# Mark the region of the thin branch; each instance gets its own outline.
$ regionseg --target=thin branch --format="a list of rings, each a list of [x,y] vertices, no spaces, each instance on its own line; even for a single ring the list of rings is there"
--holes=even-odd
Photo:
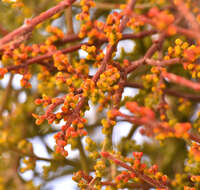
[[[200,34],[199,33],[189,29],[184,28],[177,26],[175,26],[177,33],[184,35],[189,38],[196,39],[196,40],[200,40]]]
[[[180,63],[183,61],[179,58],[171,58],[173,59],[165,60],[161,60],[163,61],[151,59],[145,59],[145,61],[148,65],[159,66],[167,66]]]
[[[124,114],[119,111],[118,112],[115,116],[123,117],[124,118],[128,121],[137,125],[142,125],[148,127],[145,129],[148,129],[151,134],[154,135],[154,130],[156,126],[159,130],[160,130],[164,132],[175,134],[176,134],[176,130],[175,129],[170,127],[166,127],[165,123],[159,121],[154,118],[148,117],[137,117],[129,115]],[[189,139],[196,142],[200,143],[200,136],[195,134],[191,132],[186,134],[188,134],[188,139]]]
[[[11,73],[8,84],[4,93],[1,100],[0,111],[0,119],[2,116],[2,114],[4,110],[6,105],[8,102],[12,88],[12,82],[14,75],[12,74]]]
[[[151,178],[145,174],[139,171],[138,171],[132,167],[128,165],[112,155],[108,152],[101,152],[102,157],[106,158],[113,161],[118,165],[134,173],[137,177],[156,188],[165,188],[166,190],[170,190],[170,188],[165,184],[164,184],[161,182]]]
[[[200,101],[200,95],[190,94],[188,94],[184,92],[178,92],[177,90],[169,89],[165,89],[163,90],[164,92],[165,93],[169,95],[178,97],[182,97],[186,99],[188,99],[192,101]],[[126,85],[128,87],[143,89],[144,89],[144,86],[141,84],[134,82],[126,82],[125,86]]]
[[[175,3],[174,3],[176,7],[180,14],[184,17],[191,28],[193,30],[196,32],[199,32],[199,26],[197,22],[195,17],[194,16],[190,11],[186,5],[182,0],[177,0],[179,1],[175,1]]]
[[[126,72],[129,73],[133,71],[139,67],[140,66],[145,64],[146,62],[145,63],[146,59],[147,59],[151,58],[156,51],[161,47],[164,40],[166,36],[164,33],[162,34],[161,34],[158,40],[154,41],[154,43],[152,45],[145,54],[144,57],[138,60],[131,62],[130,66],[126,68]]]
[[[95,2],[95,7],[93,8],[100,9],[109,9],[107,10],[114,9],[120,9],[120,7],[122,4],[113,3],[101,2]],[[136,3],[135,8],[139,9],[143,9],[152,7],[154,5],[151,3],[144,3],[142,4],[137,4]],[[80,3],[77,2],[76,4],[75,2],[73,6],[80,7],[81,7]]]
[[[89,167],[87,157],[86,155],[81,141],[79,137],[78,139],[78,148],[80,155],[80,159],[83,170],[88,173],[89,171]]]
[[[164,72],[163,71],[162,76],[170,81],[180,85],[188,87],[193,89],[194,90],[199,91],[200,89],[200,83],[194,82],[191,81],[180,76],[174,74],[172,73]]]
[[[22,156],[26,156],[34,158],[34,159],[44,161],[58,163],[62,163],[66,165],[69,165],[73,167],[78,168],[80,167],[78,163],[79,162],[77,162],[70,160],[67,159],[59,160],[52,158],[47,158],[41,157],[31,153],[23,152],[17,149],[14,148],[10,149],[10,150]]]
[[[51,8],[45,12],[42,13],[34,18],[30,20],[26,23],[12,32],[8,34],[1,39],[0,40],[0,49],[2,49],[5,44],[9,42],[10,42],[18,37],[26,34],[32,32],[32,31],[35,27],[37,25],[43,22],[54,15],[63,10],[74,2],[76,1],[74,0],[65,0],[63,1],[62,1],[57,5],[55,7]]]
[[[7,67],[7,69],[9,72],[13,70],[17,70],[17,69],[25,67],[32,64],[38,63],[41,64],[39,63],[44,64],[40,61],[44,61],[43,60],[51,58],[57,51],[56,51],[54,52],[53,52],[42,55],[32,58],[26,61],[25,63],[18,65],[11,66]],[[71,47],[70,47],[60,50],[58,50],[64,54],[66,54],[77,50],[81,48],[82,45],[86,45],[89,43],[84,43],[76,45],[75,45]]]
[[[15,65],[7,67],[7,69],[10,73],[10,71],[19,69],[25,67],[29,65],[36,64],[40,64],[44,65],[43,61],[46,59],[52,58],[52,56],[58,51],[54,51],[56,52],[47,53],[44,55],[40,55],[27,60],[27,61],[22,64],[18,65]],[[134,39],[144,37],[148,35],[151,35],[156,33],[156,30],[150,30],[148,31],[144,31],[137,34],[125,34],[123,35],[121,40],[130,39]],[[82,45],[89,45],[87,42],[86,43],[82,43],[69,47],[60,50],[58,50],[64,54],[70,53],[75,51],[81,48]],[[74,41],[79,40],[80,40],[77,35],[73,34],[71,35],[67,36],[62,40],[56,43],[60,44]],[[100,40],[100,44],[102,44],[105,42],[109,42],[107,41],[109,40],[105,39],[101,41]]]
[[[142,38],[150,35],[156,34],[158,31],[155,29],[150,30],[142,31],[138,33],[122,34],[122,39],[121,37],[120,42],[121,40],[132,39]],[[58,44],[64,44],[70,42],[81,40],[82,39],[78,37],[78,34],[69,34],[71,35],[67,35],[62,39],[55,43]],[[99,40],[102,42],[100,43],[107,42],[108,42],[108,39],[106,38],[104,39]]]
[[[148,188],[153,187],[151,185],[144,183],[126,183],[125,186],[127,188],[135,188],[133,189],[137,188],[141,188],[139,189],[144,188]],[[111,181],[105,181],[101,182],[101,185],[106,186],[110,186],[117,187],[117,184]]]

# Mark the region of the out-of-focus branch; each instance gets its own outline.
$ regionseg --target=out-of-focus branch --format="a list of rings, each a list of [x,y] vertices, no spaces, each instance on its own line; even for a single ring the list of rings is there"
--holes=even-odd
[[[176,90],[170,89],[165,89],[163,90],[164,92],[165,93],[172,96],[179,97],[180,97],[191,100],[192,101],[200,101],[200,95],[190,94],[188,94],[184,92],[180,92]],[[143,89],[144,89],[144,86],[141,84],[134,82],[126,82],[125,86],[126,85],[128,87]]]
[[[196,32],[199,32],[199,26],[197,22],[195,17],[194,16],[183,1],[181,0],[176,0],[178,1],[174,1],[174,5],[175,4],[177,9],[182,16],[184,17],[191,28],[193,30]]]
[[[107,10],[114,9],[119,9],[122,4],[109,3],[105,2],[95,2],[95,6],[96,4],[95,8],[100,9],[109,9]],[[142,4],[137,4],[136,3],[135,8],[139,9],[143,9],[152,7],[154,5],[151,3],[144,3]],[[79,7],[81,6],[80,3],[76,2],[73,6]]]
[[[90,168],[88,164],[87,157],[86,155],[81,141],[79,137],[78,142],[78,148],[80,155],[80,159],[81,165],[83,170],[88,173],[89,172],[89,168]]]
[[[0,119],[2,116],[2,114],[4,110],[10,96],[10,95],[12,88],[12,82],[14,75],[12,74],[11,73],[10,78],[8,84],[4,93],[1,99],[0,110]]]
[[[34,160],[39,160],[44,161],[57,163],[61,164],[62,163],[66,165],[69,165],[73,167],[78,168],[80,167],[79,163],[71,160],[66,159],[60,160],[59,160],[52,158],[45,158],[38,156],[34,154],[29,153],[25,153],[17,149],[14,149],[14,148],[10,150],[20,155],[21,156],[26,156],[36,159]]]
[[[162,76],[170,81],[183,86],[186,86],[195,90],[198,91],[200,90],[200,83],[194,82],[193,82],[182,77],[174,74],[172,73],[164,72],[163,71]]]
[[[0,34],[4,36],[8,34],[8,31],[3,28],[4,27],[0,25]]]
[[[37,25],[41,23],[59,12],[63,10],[74,2],[76,1],[74,0],[65,0],[63,1],[62,1],[57,5],[55,7],[51,8],[45,12],[44,12],[32,19],[27,21],[24,25],[18,28],[12,32],[8,34],[1,39],[0,40],[0,49],[2,49],[6,43],[10,42],[20,36],[30,33],[35,27]]]

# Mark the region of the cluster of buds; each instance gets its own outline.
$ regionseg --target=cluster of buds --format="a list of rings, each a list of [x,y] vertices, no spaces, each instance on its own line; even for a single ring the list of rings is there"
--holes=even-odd
[[[30,46],[26,46],[23,44],[22,43],[18,49],[14,49],[12,53],[12,57],[15,62],[14,61],[15,65],[18,65],[22,62],[28,58],[28,54],[31,52],[32,48]]]
[[[126,106],[127,109],[138,117],[145,117],[149,119],[150,120],[155,120],[155,114],[150,108],[146,107],[141,107],[135,102],[128,102],[127,101]]]
[[[3,65],[10,65],[13,61],[14,65],[19,65],[24,62],[27,58],[31,57],[33,51],[35,51],[35,47],[34,45],[30,46],[26,46],[23,44],[21,44],[18,48],[14,49],[12,48],[8,48],[5,50],[3,56],[2,54],[2,59]],[[39,51],[39,46],[38,49]]]
[[[105,96],[103,92],[99,89],[95,88],[95,84],[93,80],[89,79],[85,80],[83,84],[81,86],[83,90],[83,96],[88,98],[89,97],[90,97],[93,104],[95,104],[99,103],[104,100]]]
[[[102,133],[106,135],[109,135],[112,131],[113,128],[116,124],[115,115],[113,114],[113,110],[111,110],[107,112],[107,118],[102,119],[101,122],[103,127],[102,129]]]
[[[166,60],[170,58],[171,57],[179,57],[184,59],[184,63],[183,65],[185,70],[187,70],[191,72],[193,78],[200,78],[200,67],[198,64],[194,64],[195,61],[199,58],[200,52],[200,46],[196,45],[190,45],[186,42],[184,42],[180,39],[176,39],[175,42],[175,46],[173,47],[170,46],[168,49],[168,55],[166,56],[165,57]]]
[[[153,72],[153,74],[148,74],[142,77],[143,79],[143,84],[145,88],[145,89],[149,89],[150,87],[151,91],[155,91],[155,88],[152,87],[154,87],[158,84],[159,80],[159,75],[158,77],[157,73]]]
[[[46,30],[48,33],[52,33],[52,36],[48,37],[45,42],[46,45],[50,45],[63,38],[64,36],[64,34],[62,30],[56,27],[50,26],[51,25],[47,26]]]
[[[57,78],[58,78],[62,79],[60,80],[67,83],[66,84],[71,86],[73,80],[73,84],[77,83],[74,81],[79,81],[79,79],[84,79],[86,78],[89,71],[89,69],[88,65],[86,65],[84,60],[81,60],[78,62],[75,61],[71,63],[69,63],[67,55],[64,54],[60,51],[58,51],[53,55],[54,65],[58,70],[58,71],[62,71],[57,74]],[[69,74],[67,78],[66,75],[67,74],[63,73],[67,71],[68,75]],[[65,76],[64,78],[62,77]]]
[[[21,84],[22,87],[26,87],[30,89],[31,85],[29,81],[30,80],[32,76],[31,73],[25,65],[24,63],[29,60],[34,59],[35,56],[42,55],[56,50],[56,47],[52,45],[40,45],[34,44],[30,46],[26,46],[23,44],[21,44],[18,48],[12,49],[14,48],[7,48],[4,52],[2,56],[2,62],[4,66],[9,66],[12,64],[17,65],[15,66],[24,65],[21,68],[14,70],[14,73],[18,73],[22,75]],[[7,70],[6,68],[0,68],[0,77],[3,77]],[[42,77],[46,74],[43,72],[38,75],[39,78],[44,78]]]
[[[179,98],[178,103],[179,101],[178,111],[181,112],[182,115],[187,116],[189,109],[190,111],[192,107],[192,103],[188,100],[183,98]]]
[[[133,168],[139,171],[143,171],[146,167],[146,164],[141,163],[141,161],[143,154],[142,152],[133,152],[133,155],[135,159],[134,160],[133,164]]]
[[[168,49],[168,56],[165,57],[165,59],[168,59],[170,57],[179,57],[185,53],[183,52],[187,52],[186,51],[191,49],[192,47],[191,45],[189,48],[189,44],[187,42],[183,42],[182,40],[178,38],[178,39],[175,40],[175,46],[173,47],[170,46]]]
[[[197,143],[193,142],[191,148],[190,146],[190,151],[189,152],[192,156],[197,162],[200,162],[200,145]]]
[[[78,187],[81,189],[85,189],[89,186],[88,185],[93,178],[93,177],[88,175],[84,172],[83,171],[79,171],[75,173],[72,178],[74,181],[78,183]]]
[[[4,78],[4,75],[9,71],[5,68],[0,68],[0,79]]]
[[[117,166],[122,166],[122,167],[127,169],[127,171],[124,171],[120,172],[120,174],[116,176],[115,180],[117,184],[117,188],[118,186],[120,188],[125,186],[129,180],[135,181],[139,181],[137,179],[139,175],[146,175],[151,181],[156,180],[158,184],[159,183],[162,184],[163,187],[167,184],[168,180],[167,176],[158,171],[158,166],[156,165],[154,165],[149,168],[147,168],[146,164],[142,163],[141,158],[142,160],[143,153],[141,152],[133,152],[134,159],[126,157],[123,162],[121,159],[121,156],[114,156],[112,155],[108,152],[102,152],[101,154],[103,157],[108,159],[114,161]],[[131,164],[131,168],[128,164],[125,163],[127,162]]]
[[[159,140],[162,140],[169,137],[175,137],[179,138],[188,139],[190,136],[189,132],[191,128],[191,124],[189,123],[177,123],[175,122],[171,127],[170,122],[165,122],[156,120],[156,118],[155,113],[151,109],[147,107],[143,107],[139,106],[136,102],[127,102],[126,104],[126,108],[135,115],[132,117],[128,115],[124,114],[117,110],[111,110],[112,117],[114,118],[118,116],[123,117],[130,121],[131,122],[141,125],[142,124],[147,127],[144,127],[140,129],[140,133],[143,135],[152,136],[156,136],[155,138]]]
[[[152,86],[154,87],[151,88],[152,92],[156,92],[160,95],[164,94],[163,93],[163,89],[165,88],[165,84],[162,82],[160,81],[163,81],[159,79],[161,79],[160,76],[161,73],[166,71],[166,69],[162,67],[159,67],[155,66],[151,68],[151,72],[154,74],[150,75],[147,75],[146,80],[149,82],[153,82]]]
[[[177,123],[174,127],[175,133],[175,135],[177,138],[181,138],[179,137],[183,138],[188,139],[189,135],[188,131],[191,129],[191,124],[189,123]]]
[[[79,37],[82,38],[86,36],[87,32],[91,29],[92,25],[92,23],[90,19],[90,11],[89,13],[90,8],[95,6],[95,4],[93,0],[81,0],[80,3],[80,4],[82,8],[82,12],[80,14],[76,15],[76,19],[81,21],[81,26],[79,34]]]
[[[95,61],[96,53],[96,48],[93,44],[92,46],[83,45],[82,44],[81,49],[87,52],[88,54],[86,58],[86,59],[90,60],[94,59]]]
[[[78,78],[85,78],[83,79],[87,78],[89,71],[89,67],[87,63],[87,60],[83,59],[79,59],[81,60],[74,63],[74,67],[76,71],[77,74],[79,75]],[[74,78],[76,76],[75,74]],[[82,74],[83,76],[84,77],[81,76]]]
[[[104,161],[100,160],[98,160],[95,165],[94,167],[95,173],[96,176],[101,178],[102,177],[106,174],[106,165]]]
[[[166,11],[164,10],[165,11],[161,11],[156,7],[154,7],[150,9],[148,13],[148,17],[151,18],[154,23],[159,30],[164,30],[168,29],[168,33],[170,33],[171,29],[171,27],[169,27],[174,21],[174,16]]]
[[[64,139],[64,133],[61,131],[59,132],[55,135],[54,134],[54,138],[56,142],[56,146],[55,150],[57,154],[60,154],[64,156],[64,157],[68,156],[68,153],[65,149],[65,145],[66,147],[67,143]]]
[[[127,26],[131,28],[133,30],[137,30],[138,27],[139,29],[139,27],[144,25],[144,22],[139,20],[138,19],[133,17],[134,18],[132,18],[128,21]]]
[[[115,180],[117,184],[118,189],[119,188],[123,188],[127,183],[130,179],[134,179],[136,177],[134,173],[127,171],[122,171],[120,174],[115,177]]]
[[[17,145],[17,148],[20,152],[25,153],[31,153],[29,152],[33,153],[33,148],[32,143],[24,139],[23,139],[19,141]]]
[[[95,89],[95,84],[93,80],[89,79],[87,79],[83,82],[85,83],[82,83],[81,87],[83,90],[83,91],[82,95],[87,98],[90,97],[91,97],[91,99],[92,103],[96,104],[100,102],[104,99],[104,93],[100,90],[96,88]]]
[[[72,149],[77,148],[77,143],[76,138],[79,137],[85,136],[87,135],[87,131],[83,128],[85,120],[84,118],[80,118],[76,120],[79,120],[78,126],[74,124],[71,126],[64,125],[61,127],[62,131],[58,132],[55,136],[54,134],[54,138],[56,142],[56,153],[60,153],[61,155],[66,156],[68,155],[68,153],[65,149],[65,147],[67,144],[71,144],[71,147]]]
[[[151,69],[151,73],[142,76],[144,89],[143,92],[146,95],[144,99],[145,103],[145,107],[146,106],[157,109],[159,106],[159,109],[166,109],[163,105],[162,98],[163,92],[166,87],[163,80],[162,79],[162,72],[166,71],[165,70],[165,68],[157,66],[153,66]],[[152,93],[149,93],[150,92]]]
[[[72,122],[72,126],[71,126],[66,129],[65,138],[68,139],[70,137],[74,138],[79,137],[81,137],[87,135],[87,133],[84,129],[84,124],[88,121],[84,118],[80,118],[80,117],[76,119]]]
[[[95,160],[98,158],[99,158],[100,155],[99,154],[97,151],[97,146],[96,142],[95,142],[89,137],[87,137],[86,140],[87,146],[85,148],[89,153],[89,157]]]
[[[64,102],[63,98],[56,98],[52,99],[48,97],[45,95],[44,94],[42,99],[36,99],[35,103],[38,104],[43,104],[45,106],[50,105],[47,109],[44,115],[38,115],[33,113],[32,115],[36,120],[36,124],[38,125],[42,124],[45,119],[48,120],[48,123],[51,124],[56,120],[56,114],[53,113],[53,111],[56,107]]]
[[[30,47],[32,48],[31,55],[33,57],[37,56],[38,55],[42,55],[46,53],[50,53],[56,51],[56,46],[52,45],[40,44],[42,45],[34,44]]]
[[[30,55],[32,50],[31,46],[26,46],[23,44],[22,43],[18,49],[7,48],[2,56],[2,62],[4,66],[8,66],[13,63],[15,65],[19,65],[23,63],[29,56]],[[23,75],[24,70],[25,69],[20,69],[19,71],[20,75],[22,73]]]
[[[114,125],[116,125],[116,121],[115,120],[107,119],[102,119],[101,121],[103,128],[102,129],[102,133],[106,135],[110,134],[112,131]]]
[[[103,32],[106,25],[102,22],[97,20],[95,22],[94,20],[93,27],[88,33],[89,40],[88,41],[89,44],[96,43],[94,42],[98,43],[100,39],[101,40],[104,41],[106,37],[105,33]]]
[[[112,14],[110,14],[107,18],[106,23],[106,27],[104,27],[104,31],[106,34],[107,39],[108,37],[109,44],[113,45],[122,38],[122,34],[119,28],[121,17],[122,19],[122,14],[115,12]]]
[[[67,94],[65,98],[63,106],[62,105],[61,109],[63,113],[68,115],[72,113],[72,112],[76,106],[76,103],[77,105],[79,99],[79,95],[74,95],[74,93],[72,92],[68,94]],[[68,118],[64,118],[64,120],[66,119]]]
[[[185,50],[183,55],[186,60],[187,60],[184,64],[184,69],[189,70],[192,76],[192,78],[200,78],[200,66],[198,64],[194,64],[195,61],[199,59],[200,51],[200,46],[192,45],[190,46]]]
[[[31,88],[32,86],[30,82],[28,81],[30,80],[32,75],[30,73],[26,72],[23,76],[21,80],[20,79],[20,83],[22,87]]]
[[[34,169],[36,165],[36,159],[32,157],[27,157],[29,158],[25,158],[24,157],[23,162],[25,165],[25,166],[20,168],[20,172],[23,173],[29,170],[34,170]]]
[[[84,125],[87,121],[86,119],[81,116],[84,114],[78,113],[77,112],[77,117],[79,114],[79,117],[71,118],[73,113],[76,106],[79,101],[79,94],[75,95],[72,91],[65,96],[60,98],[56,98],[52,99],[44,95],[42,99],[36,99],[35,103],[38,104],[43,104],[44,106],[48,106],[44,115],[39,115],[33,114],[33,117],[37,118],[36,119],[36,124],[40,125],[45,119],[49,121],[47,122],[51,125],[54,121],[57,125],[62,119],[67,122],[69,120],[67,119],[72,119],[72,122],[69,126],[67,123],[61,127],[61,131],[57,133],[54,137],[56,141],[56,151],[57,153],[61,153],[64,157],[68,155],[68,153],[65,149],[65,147],[68,143],[73,141],[73,138],[81,137],[87,135],[87,133],[84,129]],[[56,113],[53,113],[54,109],[60,104],[64,104],[61,107],[61,111]]]
[[[58,86],[62,84],[66,84],[65,83],[70,86],[72,85],[72,80],[68,73],[59,72],[57,73],[55,79],[56,77],[56,83]],[[67,79],[69,79],[68,81],[67,83]]]
[[[117,68],[110,65],[109,65],[106,71],[101,74],[100,77],[100,78],[97,83],[97,87],[103,91],[104,92],[109,92],[115,90],[116,90],[120,87],[115,83],[117,83],[120,77],[120,74]]]
[[[140,172],[144,172],[144,170],[147,175],[152,177],[152,178],[157,180],[164,184],[168,183],[167,182],[167,176],[162,174],[162,173],[158,171],[158,166],[156,165],[154,165],[149,168],[147,168],[146,164],[142,163],[141,162],[141,161],[143,154],[142,152],[133,152],[133,155],[135,159],[134,158],[133,168],[138,171]]]
[[[46,95],[44,94],[43,94],[41,99],[39,99],[39,98],[35,100],[35,104],[38,105],[43,104],[44,108],[45,107],[51,104],[52,103],[52,99]]]
[[[73,71],[73,67],[69,64],[68,59],[66,55],[62,54],[62,52],[58,51],[53,55],[54,65],[59,71],[66,70],[69,72],[72,72]]]
[[[54,138],[56,142],[56,153],[58,153],[64,156],[67,156],[68,154],[69,153],[65,150],[65,146],[68,144],[71,144],[71,147],[72,149],[77,148],[77,143],[76,138],[79,137],[85,136],[87,135],[87,131],[83,128],[86,121],[87,120],[83,118],[79,118],[75,120],[71,126],[65,125],[64,125],[61,127],[62,131],[58,132],[55,136],[54,134]]]

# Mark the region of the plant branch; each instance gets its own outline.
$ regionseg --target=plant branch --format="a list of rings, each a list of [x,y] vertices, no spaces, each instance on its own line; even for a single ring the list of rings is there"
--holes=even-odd
[[[151,178],[145,174],[139,171],[138,171],[120,160],[112,155],[108,152],[101,152],[102,157],[106,158],[113,161],[114,162],[118,165],[134,173],[137,177],[156,188],[163,188],[167,190],[170,190],[170,188],[166,185],[161,182]]]
[[[199,91],[200,89],[200,83],[194,82],[191,81],[180,76],[174,74],[172,73],[164,72],[163,71],[162,76],[170,81],[180,85],[188,87],[193,89],[194,90]]]
[[[45,12],[42,13],[34,18],[30,20],[26,23],[12,32],[8,34],[1,39],[0,40],[0,49],[2,49],[5,44],[9,42],[10,42],[18,37],[26,34],[32,32],[32,31],[35,27],[36,26],[61,11],[63,11],[63,10],[74,2],[76,1],[74,0],[64,0],[59,3],[59,4],[52,8],[51,8]]]

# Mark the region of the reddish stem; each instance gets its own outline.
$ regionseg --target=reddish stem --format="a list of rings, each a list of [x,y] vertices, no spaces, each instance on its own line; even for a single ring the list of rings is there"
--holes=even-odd
[[[74,2],[76,1],[74,0],[66,0],[62,1],[57,5],[55,7],[51,8],[45,12],[42,13],[34,18],[30,20],[22,26],[18,28],[12,32],[3,37],[0,41],[0,49],[2,49],[3,45],[4,45],[9,42],[22,35],[24,35],[32,31],[35,27],[37,25],[41,23],[59,12],[63,10]]]
[[[108,152],[101,152],[101,154],[103,157],[113,161],[118,165],[134,173],[137,177],[156,188],[165,188],[166,190],[170,190],[170,188],[161,182],[154,179],[153,179],[145,174],[139,171],[138,171],[120,160],[112,155]]]
[[[193,82],[182,77],[171,73],[165,72],[163,72],[162,75],[163,77],[168,79],[170,81],[178,84],[184,86],[186,86],[195,90],[198,91],[200,90],[200,83]]]

